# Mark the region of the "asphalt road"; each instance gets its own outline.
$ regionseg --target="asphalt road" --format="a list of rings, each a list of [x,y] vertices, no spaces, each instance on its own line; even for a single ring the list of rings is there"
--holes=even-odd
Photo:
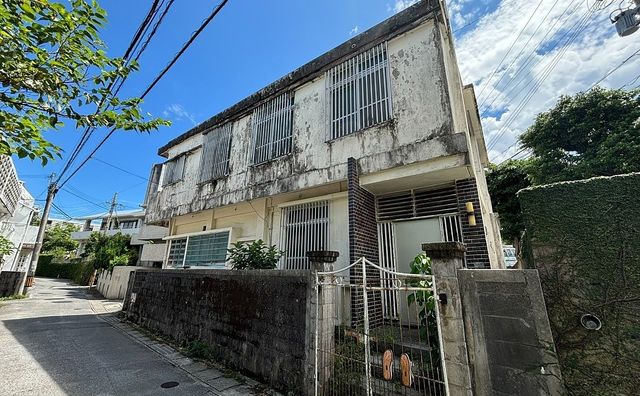
[[[27,299],[3,302],[0,308],[0,395],[205,395],[210,394],[210,388],[168,362],[152,351],[101,320],[91,307],[97,301],[82,287],[74,286],[63,280],[38,278]],[[178,386],[166,389],[160,385],[172,381],[179,382]]]

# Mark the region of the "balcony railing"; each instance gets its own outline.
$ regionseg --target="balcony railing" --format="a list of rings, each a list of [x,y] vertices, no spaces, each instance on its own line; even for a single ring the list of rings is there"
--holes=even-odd
[[[3,154],[0,158],[0,215],[5,214],[13,215],[21,195],[21,185],[18,179],[16,170],[10,157]]]

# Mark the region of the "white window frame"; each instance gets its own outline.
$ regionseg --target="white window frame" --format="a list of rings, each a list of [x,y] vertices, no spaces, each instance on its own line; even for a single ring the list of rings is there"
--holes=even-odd
[[[221,233],[228,232],[229,236],[227,246],[227,251],[231,246],[234,241],[235,241],[233,228],[229,227],[230,228],[223,228],[204,231],[180,234],[173,235],[162,238],[163,240],[168,242],[167,244],[165,257],[163,263],[163,268],[174,269],[181,269],[181,268],[188,269],[190,268],[195,269],[201,269],[212,268],[208,266],[192,266],[185,268],[185,263],[189,245],[189,237],[198,236]],[[179,239],[186,239],[185,249],[182,261],[182,266],[168,266],[169,255],[171,248],[171,241]],[[225,258],[224,269],[229,268],[227,261],[228,255],[228,251]]]
[[[284,205],[280,207],[280,240],[279,238],[280,249],[285,252],[279,263],[280,269],[309,269],[309,262],[306,254],[312,247],[308,246],[308,241],[303,238],[297,241],[295,248],[291,249],[288,230],[292,227],[291,223],[287,221],[287,212],[293,209],[305,207],[309,210],[322,205],[326,205],[326,218],[317,220],[317,219],[312,220],[296,219],[295,225],[302,225],[311,228],[305,228],[303,233],[297,235],[311,235],[311,240],[317,240],[324,237],[324,246],[313,247],[314,250],[329,250],[331,242],[331,211],[332,201],[328,199],[315,199],[305,202],[295,202],[288,205]],[[290,264],[289,260],[295,261]]]
[[[229,175],[230,167],[230,157],[232,142],[233,122],[229,122],[212,129],[207,132],[203,133],[202,151],[200,165],[200,177],[199,182],[204,183],[220,179]]]
[[[252,164],[255,165],[266,163],[280,157],[291,154],[293,146],[293,124],[294,92],[286,92],[264,103],[255,109],[252,114]]]
[[[389,74],[389,60],[387,46],[387,42],[383,42],[351,58],[327,71],[325,75],[326,95],[327,135],[328,141],[340,138],[385,122],[393,118],[392,99],[392,92]],[[381,57],[381,61],[376,60]]]

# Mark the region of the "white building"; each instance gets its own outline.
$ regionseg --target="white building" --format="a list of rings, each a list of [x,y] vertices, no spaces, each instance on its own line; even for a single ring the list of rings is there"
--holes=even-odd
[[[84,222],[81,230],[71,234],[71,238],[79,242],[77,256],[83,253],[87,242],[90,236],[94,232],[100,232],[110,236],[119,233],[130,235],[131,237],[130,245],[138,250],[138,255],[139,259],[137,265],[146,266],[161,266],[164,254],[166,242],[162,239],[167,235],[167,228],[159,226],[148,226],[144,224],[145,210],[129,210],[127,211],[114,211],[111,215],[107,212],[82,217],[77,219]]]
[[[261,239],[286,251],[279,267],[286,269],[308,269],[308,250],[334,250],[341,253],[336,267],[342,267],[362,256],[404,272],[410,260],[421,251],[421,243],[437,241],[463,241],[467,246],[466,265],[475,268],[503,268],[499,230],[490,203],[483,168],[488,162],[473,86],[462,85],[446,16],[427,2],[420,2],[328,52],[167,143],[157,152],[167,160],[153,168],[146,200],[147,224],[169,225],[168,247],[163,266],[182,268],[204,267],[227,268],[226,253],[231,242]]]
[[[14,246],[14,250],[1,258],[0,271],[26,271],[30,261],[37,235],[38,227],[31,225],[32,218],[38,212],[34,206],[34,199],[20,181],[11,158],[7,156],[0,156],[0,235],[8,239]]]

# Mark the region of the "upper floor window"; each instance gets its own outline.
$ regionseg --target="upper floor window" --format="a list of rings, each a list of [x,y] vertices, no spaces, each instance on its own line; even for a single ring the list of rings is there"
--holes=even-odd
[[[138,220],[125,220],[119,222],[119,228],[122,229],[132,229],[137,228],[138,224]]]
[[[388,73],[388,64],[387,47],[386,42],[378,45],[356,56],[329,70],[326,75],[329,126],[330,130],[330,139],[338,138],[383,122],[391,118],[392,111]]]
[[[252,118],[253,144],[253,164],[259,164],[290,153],[292,148],[292,139],[293,119],[292,121],[294,99],[293,95],[287,92],[263,104],[254,110]]]
[[[200,182],[204,182],[221,178],[229,174],[229,164],[231,144],[232,123],[230,122],[214,129],[203,135],[203,145],[200,169]]]
[[[180,155],[179,157],[172,159],[164,164],[164,175],[163,179],[162,186],[164,186],[175,183],[179,181],[183,180],[185,165],[186,155]]]

